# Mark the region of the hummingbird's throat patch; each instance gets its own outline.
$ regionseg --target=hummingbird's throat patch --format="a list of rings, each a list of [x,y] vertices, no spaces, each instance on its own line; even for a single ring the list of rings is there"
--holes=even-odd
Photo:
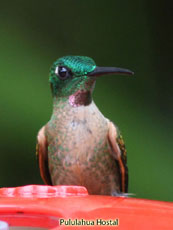
[[[81,105],[86,106],[90,104],[92,100],[91,96],[91,92],[89,91],[81,90],[79,90],[73,94],[69,96],[69,102],[71,106],[76,107],[81,106],[83,106]]]

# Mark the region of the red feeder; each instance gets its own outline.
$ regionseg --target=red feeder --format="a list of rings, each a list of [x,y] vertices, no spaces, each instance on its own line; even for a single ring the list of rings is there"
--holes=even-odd
[[[100,229],[137,230],[156,229],[158,230],[173,229],[173,203],[131,198],[119,197],[89,195],[85,187],[77,186],[55,186],[34,185],[12,188],[0,188],[0,221],[6,221],[11,229],[50,229],[54,230],[59,229]]]

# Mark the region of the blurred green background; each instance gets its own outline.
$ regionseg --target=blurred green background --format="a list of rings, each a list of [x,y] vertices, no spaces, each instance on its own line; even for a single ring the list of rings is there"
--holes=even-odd
[[[0,139],[0,187],[42,183],[36,161],[35,152],[36,135],[39,129],[49,120],[52,110],[52,100],[48,80],[48,74],[51,64],[58,58],[64,55],[83,55],[92,57],[99,66],[116,66],[128,68],[135,72],[134,77],[120,76],[106,76],[97,81],[94,97],[96,103],[104,115],[116,123],[123,134],[128,152],[128,162],[130,179],[129,192],[135,193],[136,197],[168,201],[172,201],[173,191],[173,142],[173,124],[172,120],[173,110],[172,88],[173,84],[172,68],[171,63],[173,38],[171,1],[154,1],[142,0],[138,1],[92,0],[83,1],[79,0],[19,1],[1,1],[0,16]]]

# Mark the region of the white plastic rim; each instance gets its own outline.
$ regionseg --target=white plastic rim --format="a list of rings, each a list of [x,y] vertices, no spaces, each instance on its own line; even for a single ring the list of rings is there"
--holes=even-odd
[[[7,222],[1,221],[0,222],[0,230],[9,230],[9,226]]]

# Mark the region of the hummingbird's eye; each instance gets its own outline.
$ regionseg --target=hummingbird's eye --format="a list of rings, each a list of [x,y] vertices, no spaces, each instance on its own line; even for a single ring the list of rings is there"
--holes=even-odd
[[[64,80],[70,77],[71,77],[71,73],[70,70],[65,67],[61,66],[57,66],[55,70],[55,74],[61,79]]]

